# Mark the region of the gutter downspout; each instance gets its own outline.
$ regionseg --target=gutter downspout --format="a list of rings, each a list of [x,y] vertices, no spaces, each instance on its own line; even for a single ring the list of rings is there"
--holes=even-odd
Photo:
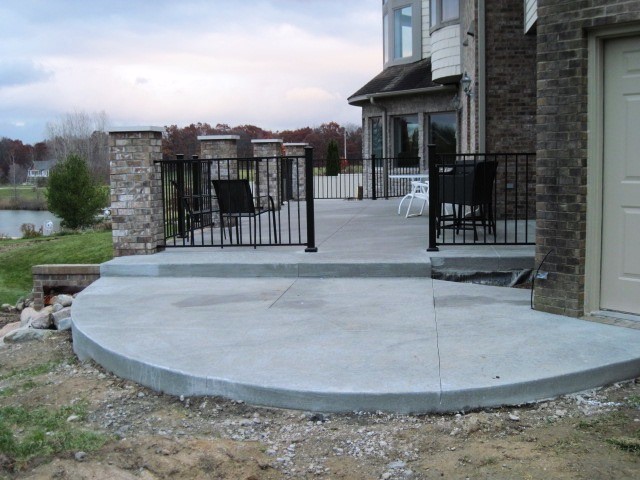
[[[388,145],[388,114],[387,107],[383,105],[376,102],[374,96],[369,97],[370,104],[377,107],[382,110],[383,114],[382,118],[383,136],[382,143],[383,157],[387,158],[386,157],[390,156],[387,151]],[[383,191],[386,192],[388,191],[388,165],[385,160],[383,163]],[[376,168],[376,166],[372,164],[372,168]]]
[[[478,51],[478,60],[477,64],[478,72],[478,138],[477,140],[479,153],[486,153],[486,37],[485,32],[486,28],[485,15],[485,0],[478,0],[478,41],[477,45]]]

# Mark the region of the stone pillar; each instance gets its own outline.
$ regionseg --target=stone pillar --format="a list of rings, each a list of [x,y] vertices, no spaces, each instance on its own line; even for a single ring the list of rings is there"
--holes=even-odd
[[[285,143],[284,146],[285,155],[292,157],[299,157],[292,160],[292,182],[293,198],[297,200],[306,200],[305,165],[304,161],[305,155],[305,148],[309,143]]]
[[[282,173],[280,167],[279,157],[283,156],[283,141],[280,139],[264,139],[262,140],[252,140],[254,154],[254,158],[258,159],[255,169],[257,176],[253,181],[259,184],[259,191],[258,195],[262,196],[271,195],[277,209],[282,204],[281,190],[281,183]]]
[[[208,135],[197,137],[200,142],[200,159],[237,159],[238,155],[238,148],[237,143],[240,138],[238,135]],[[238,179],[238,160],[230,160],[228,161],[212,162],[212,166],[211,175],[212,179]]]
[[[238,135],[208,135],[196,137],[200,142],[200,159],[212,159],[215,161],[210,162],[211,168],[209,181],[217,179],[238,179],[238,148],[237,143],[240,138]],[[217,198],[212,198],[211,203],[212,210],[216,212],[214,215],[214,223],[220,225],[219,212]]]
[[[114,256],[123,256],[141,254],[152,254],[164,248],[164,234],[162,220],[162,201],[160,167],[153,162],[162,159],[162,139],[163,127],[123,127],[109,131],[111,201]]]

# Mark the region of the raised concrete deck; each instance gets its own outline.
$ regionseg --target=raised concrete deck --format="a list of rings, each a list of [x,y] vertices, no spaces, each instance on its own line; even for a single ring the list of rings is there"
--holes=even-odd
[[[527,402],[640,376],[640,331],[531,311],[528,290],[446,282],[429,279],[431,258],[506,269],[520,263],[532,266],[533,247],[447,247],[433,256],[426,252],[426,217],[407,219],[395,215],[395,202],[318,202],[332,214],[327,222],[318,214],[318,254],[304,253],[301,247],[258,250],[232,249],[219,250],[195,249],[174,250],[151,256],[118,258],[102,266],[102,278],[85,290],[75,302],[73,313],[74,349],[81,359],[91,358],[118,375],[174,395],[220,395],[257,404],[317,411],[379,410],[401,412],[453,411]]]

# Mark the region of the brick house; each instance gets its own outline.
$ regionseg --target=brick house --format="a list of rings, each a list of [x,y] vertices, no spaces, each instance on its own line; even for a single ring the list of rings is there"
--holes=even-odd
[[[382,0],[383,31],[383,71],[347,99],[349,103],[362,108],[363,126],[363,156],[374,154],[378,157],[419,156],[426,168],[426,145],[433,141],[441,152],[531,152],[535,150],[536,79],[535,74],[536,39],[534,34],[523,34],[524,5],[521,0]]]
[[[640,314],[640,137],[633,126],[640,124],[640,38],[640,0],[382,0],[384,70],[351,96],[348,103],[363,108],[363,156],[393,157],[406,154],[420,156],[423,169],[426,165],[426,144],[435,143],[441,152],[536,152],[536,265],[542,263],[549,277],[536,283],[535,308],[576,317],[595,312],[619,316]]]
[[[549,253],[543,267],[550,277],[536,286],[535,305],[538,309],[575,316],[593,312],[640,315],[640,137],[638,127],[640,123],[640,0],[527,0],[537,18],[535,28],[537,32],[537,210],[536,262],[540,262]]]

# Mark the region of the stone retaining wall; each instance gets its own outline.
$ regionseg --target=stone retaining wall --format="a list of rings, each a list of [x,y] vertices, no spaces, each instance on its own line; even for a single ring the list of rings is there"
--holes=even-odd
[[[96,264],[58,264],[56,265],[37,265],[32,267],[34,304],[34,308],[39,309],[44,308],[45,293],[53,289],[57,291],[65,290],[76,292],[81,290],[88,286],[100,277],[100,265]]]

